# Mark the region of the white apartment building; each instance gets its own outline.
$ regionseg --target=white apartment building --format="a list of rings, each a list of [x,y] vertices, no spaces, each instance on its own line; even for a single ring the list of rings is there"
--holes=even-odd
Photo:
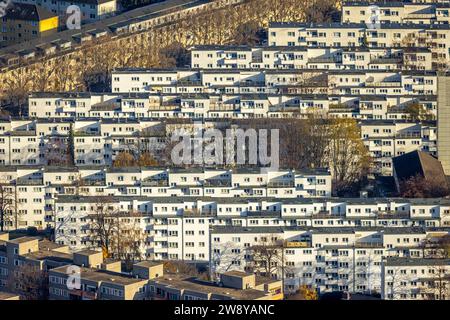
[[[5,166],[67,165],[72,163],[78,167],[93,166],[111,166],[120,152],[136,154],[148,152],[156,158],[161,157],[167,142],[166,134],[182,125],[171,125],[147,118],[137,119],[133,118],[89,119],[55,119],[49,120],[36,119],[22,120],[11,120],[0,122],[0,163]],[[399,99],[343,96],[338,100],[322,95],[323,100],[313,99],[317,96],[306,97],[294,96],[281,96],[286,101],[277,107],[278,113],[286,113],[282,109],[299,109],[306,115],[309,109],[327,111],[332,115],[338,117],[352,117],[360,120],[361,137],[375,162],[375,172],[384,175],[392,175],[392,158],[415,150],[423,151],[437,155],[437,144],[436,125],[434,121],[421,123],[407,120],[408,114],[395,112],[391,115],[402,115],[399,119],[390,116],[387,121],[381,113],[388,112],[389,101],[399,101]],[[301,189],[290,191],[293,197],[307,196]],[[216,191],[207,189],[207,195],[217,195]],[[436,111],[434,102],[431,106],[430,116]],[[216,125],[212,122],[205,122],[205,128]],[[319,191],[311,196],[328,196]],[[183,125],[188,130],[192,130],[192,124]],[[264,190],[259,194],[272,196]],[[191,190],[182,193],[204,192]],[[421,105],[428,105],[426,99]],[[230,192],[237,197],[241,194]],[[410,102],[419,100],[401,100]],[[299,183],[295,182],[293,188]],[[361,112],[365,117],[361,118]]]
[[[359,2],[351,1],[345,1],[342,6],[342,16],[341,21],[345,23],[369,23],[371,16],[377,15],[379,23],[402,23],[425,24],[450,24],[450,3],[440,3],[433,1],[425,3],[419,3],[395,1],[383,2],[382,1],[369,3],[364,1]]]
[[[237,46],[196,46],[191,49],[191,68],[212,69],[300,69],[335,70],[432,70],[432,52],[426,48],[407,47],[403,48],[379,48],[357,47],[305,47],[295,46],[279,47],[275,46],[261,47]]]
[[[118,7],[117,0],[46,0],[14,0],[14,2],[32,4],[41,6],[58,15],[61,19],[61,23],[65,26],[67,17],[75,12],[71,11],[68,12],[68,8],[74,5],[79,8],[81,15],[81,23],[88,23],[108,17],[117,13]]]
[[[114,92],[125,92],[125,97],[137,91],[137,95],[149,94],[149,110],[140,113],[153,117],[222,118],[238,118],[267,117],[280,118],[298,116],[313,110],[321,110],[328,112],[331,107],[346,105],[347,109],[341,110],[333,109],[331,113],[336,116],[366,119],[404,119],[409,116],[402,110],[410,103],[419,103],[434,118],[436,114],[437,75],[434,71],[367,71],[359,70],[337,71],[299,70],[204,70],[189,72],[183,80],[184,70],[117,70],[113,72],[112,88]],[[30,96],[30,103],[36,107],[30,111],[32,116],[37,116],[36,109],[43,104]],[[144,106],[147,102],[141,101],[139,105]]]
[[[359,119],[382,120],[409,119],[410,115],[405,111],[406,107],[412,104],[418,104],[428,115],[433,120],[436,116],[436,96],[424,93],[434,92],[435,78],[415,76],[410,78],[405,76],[401,78],[396,89],[392,90],[390,95],[382,94],[383,89],[377,90],[368,88],[369,84],[365,83],[364,88],[360,85],[353,88],[344,85],[334,84],[333,94],[320,94],[296,93],[296,85],[284,85],[288,88],[279,93],[240,93],[178,94],[150,93],[122,93],[114,95],[90,93],[82,94],[64,94],[32,93],[29,98],[29,112],[30,118],[81,119],[129,119],[130,124],[134,119],[146,120],[160,118],[236,118],[267,117],[271,118],[302,117],[313,111],[321,111],[335,117],[347,117]],[[404,91],[404,95],[398,95],[403,81],[410,92]],[[379,94],[364,95],[360,93],[365,87],[365,92],[374,92]],[[339,78],[340,83],[348,82],[350,78]],[[330,75],[330,79],[336,80],[334,76]],[[60,107],[66,104],[70,107]]]
[[[388,47],[402,47],[406,46],[430,48],[433,54],[432,56],[433,68],[444,68],[448,64],[449,56],[450,41],[448,34],[450,28],[450,24],[399,24],[395,23],[383,24],[374,29],[370,29],[365,23],[329,23],[319,24],[295,23],[282,23],[274,22],[269,25],[268,34],[268,42],[269,46],[297,46],[320,47],[355,47],[366,46],[370,48]]]
[[[67,143],[67,138],[71,129],[70,122],[54,120],[32,121],[34,120],[4,120],[0,122],[0,165],[29,165],[44,164],[49,160],[46,157],[49,151],[58,145],[61,147]]]
[[[450,259],[444,259],[422,258],[417,259],[405,258],[388,258],[382,265],[382,299],[391,300],[448,300],[448,293],[449,280],[448,275],[450,271]]]
[[[112,90],[116,93],[141,93],[186,94],[197,95],[201,93],[221,93],[254,94],[273,93],[277,94],[284,93],[334,94],[379,95],[436,95],[437,78],[436,71],[394,71],[360,70],[337,71],[315,70],[241,70],[237,69],[229,70],[211,69],[193,70],[187,73],[183,70],[121,69],[112,72]]]
[[[228,270],[249,271],[259,271],[265,273],[265,269],[261,270],[255,262],[255,250],[263,244],[274,245],[279,248],[279,257],[271,260],[278,263],[278,267],[273,267],[270,275],[279,279],[284,277],[285,291],[294,293],[301,284],[316,289],[321,293],[336,291],[345,291],[368,294],[379,293],[383,296],[388,281],[385,277],[387,261],[392,261],[391,258],[404,259],[419,263],[424,257],[423,245],[428,239],[448,234],[448,229],[442,230],[428,230],[417,228],[392,228],[354,227],[320,227],[314,228],[266,226],[254,227],[229,227],[215,226],[211,232],[211,259],[212,275]],[[440,265],[439,261],[430,265]]]
[[[130,199],[137,197],[151,197],[170,198],[174,197],[211,198],[248,198],[256,199],[272,197],[283,198],[314,198],[331,196],[331,174],[325,170],[319,170],[308,172],[302,172],[291,170],[270,171],[246,169],[227,170],[211,169],[196,169],[132,168],[110,168],[102,166],[67,167],[56,167],[32,166],[28,165],[16,167],[2,166],[0,172],[0,185],[5,191],[4,195],[7,199],[16,198],[15,208],[8,213],[15,218],[9,219],[6,227],[10,230],[32,227],[43,229],[54,226],[55,203],[59,196],[70,195],[106,197],[112,197],[121,196]]]
[[[360,124],[362,139],[369,151],[371,156],[374,161],[375,171],[384,175],[392,175],[392,158],[416,150],[425,151],[433,155],[437,156],[437,128],[435,122],[430,124],[399,121],[365,121]]]
[[[135,119],[99,119],[74,121],[70,119],[51,118],[44,120],[29,119],[19,120],[6,120],[0,122],[0,165],[52,165],[51,161],[63,157],[69,158],[68,154],[60,156],[67,153],[68,148],[73,148],[73,158],[75,165],[111,165],[117,154],[123,150],[131,152],[137,148],[156,154],[164,148],[165,142],[165,131],[161,129],[161,121],[157,121],[148,119],[139,121]]]
[[[209,245],[210,227],[228,227],[231,233],[238,235],[240,228],[264,227],[293,229],[328,228],[330,234],[338,232],[342,228],[353,228],[357,234],[360,228],[373,228],[381,230],[388,228],[396,229],[398,233],[412,234],[410,228],[448,228],[450,217],[450,205],[447,200],[395,199],[322,199],[318,198],[300,199],[257,198],[167,197],[127,197],[123,196],[107,197],[72,195],[59,195],[55,202],[55,219],[56,241],[70,246],[74,250],[93,246],[89,239],[91,220],[96,204],[100,202],[111,207],[112,212],[120,213],[123,218],[128,217],[139,220],[139,225],[146,239],[144,255],[153,259],[180,259],[204,262],[209,260]],[[226,243],[219,240],[220,245]]]

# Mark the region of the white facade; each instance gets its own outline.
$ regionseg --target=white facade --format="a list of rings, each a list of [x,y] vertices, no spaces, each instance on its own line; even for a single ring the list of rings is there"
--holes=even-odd
[[[256,271],[253,259],[253,247],[266,242],[271,243],[278,242],[280,250],[279,268],[273,268],[273,276],[279,278],[285,276],[285,290],[289,292],[295,292],[301,284],[316,289],[321,293],[336,291],[346,291],[356,293],[370,294],[379,293],[383,299],[388,281],[385,277],[385,261],[393,257],[408,259],[413,266],[415,261],[420,261],[423,256],[423,250],[421,246],[425,240],[431,237],[438,237],[448,233],[448,231],[429,231],[411,228],[385,228],[381,229],[365,227],[337,227],[295,228],[266,226],[241,228],[237,227],[215,227],[211,234],[211,264],[213,274],[233,270],[252,272]]]
[[[428,125],[424,123],[420,123],[396,121],[366,121],[360,124],[361,130],[361,137],[369,152],[374,162],[375,170],[384,175],[392,175],[392,158],[417,150],[429,152],[431,154],[437,156],[437,129],[435,124]]]
[[[261,47],[235,46],[196,46],[191,49],[191,68],[212,69],[300,69],[333,70],[395,70],[399,69],[408,70],[432,70],[432,52],[426,48],[378,48],[356,47],[303,47],[295,46],[279,47],[275,46]]]
[[[297,46],[320,47],[358,47],[366,45],[370,48],[377,48],[381,47],[385,48],[406,46],[417,47],[430,47],[435,56],[433,56],[433,67],[441,67],[447,65],[450,58],[449,54],[450,40],[448,36],[450,24],[400,24],[394,23],[382,24],[377,28],[371,29],[364,23],[333,23],[312,25],[305,23],[271,23],[268,32],[268,42],[269,46]]]
[[[449,283],[448,275],[450,271],[450,259],[434,259],[430,258],[422,259],[398,258],[392,258],[383,263],[382,268],[382,299],[391,300],[449,300],[449,293],[448,289]]]
[[[308,199],[242,198],[148,197],[103,197],[103,203],[109,204],[124,214],[131,211],[141,213],[148,239],[145,254],[149,257],[160,259],[180,259],[200,261],[208,261],[209,227],[226,227],[230,235],[239,235],[240,230],[245,233],[247,228],[272,228],[269,233],[275,233],[275,229],[284,228],[289,231],[299,229],[303,232],[317,228],[326,228],[330,238],[324,237],[321,246],[312,245],[319,250],[326,244],[340,244],[332,240],[333,234],[342,233],[342,229],[351,228],[352,237],[359,237],[366,229],[385,233],[386,249],[402,255],[402,246],[407,243],[417,245],[414,229],[425,237],[427,228],[448,227],[450,220],[450,204],[444,200],[437,204],[431,200],[399,199],[326,199],[314,198]],[[70,245],[72,249],[80,249],[92,245],[83,238],[84,230],[89,226],[88,215],[92,213],[92,208],[99,198],[91,196],[59,195],[55,201],[55,210],[56,238],[63,244]],[[200,245],[183,244],[189,239],[205,243]],[[400,233],[403,238],[395,238],[386,232],[392,229],[393,234]],[[172,241],[178,242],[177,253],[171,251],[176,248],[167,243]],[[194,250],[200,250],[203,255],[196,255]],[[372,242],[368,237],[363,242]],[[220,239],[219,244],[227,243]],[[401,240],[406,237],[411,240]],[[72,237],[66,238],[69,233]]]
[[[381,23],[402,23],[425,24],[430,24],[434,23],[439,24],[450,24],[450,3],[439,3],[435,1],[431,1],[427,3],[392,2],[380,2],[382,1],[369,3],[365,2],[344,2],[342,6],[342,22],[347,23],[366,23],[370,22],[370,17],[376,14],[378,15],[378,21]]]
[[[251,170],[219,170],[215,169],[195,170],[190,170],[154,168],[109,168],[101,166],[77,167],[49,167],[31,166],[11,167],[3,166],[0,175],[0,185],[7,191],[8,199],[12,197],[18,199],[14,209],[10,212],[13,216],[17,213],[17,219],[8,219],[7,229],[11,230],[32,227],[43,229],[54,226],[55,204],[57,197],[65,195],[96,196],[105,197],[122,196],[129,199],[136,197],[163,198],[181,197],[204,198],[242,198],[255,199],[273,197],[283,199],[331,197],[331,175],[328,171],[305,172],[287,171],[258,172]]]

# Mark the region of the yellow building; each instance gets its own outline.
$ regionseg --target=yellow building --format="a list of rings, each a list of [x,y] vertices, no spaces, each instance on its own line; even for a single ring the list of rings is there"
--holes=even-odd
[[[5,16],[2,17],[0,21],[0,46],[2,47],[30,40],[34,38],[45,36],[52,33],[57,32],[58,24],[58,16],[40,6],[20,3],[13,3],[7,7]]]

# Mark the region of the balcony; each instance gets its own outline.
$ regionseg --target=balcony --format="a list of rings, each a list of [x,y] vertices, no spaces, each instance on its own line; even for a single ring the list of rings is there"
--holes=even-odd
[[[367,81],[366,84],[366,86],[373,87],[401,87],[401,83],[399,82],[387,82],[383,81],[379,82],[371,82]]]
[[[360,242],[356,241],[354,246],[358,248],[384,248],[383,243],[371,242]]]
[[[372,58],[370,61],[371,64],[398,64],[402,63],[402,58],[394,57],[379,57],[375,58]]]
[[[209,107],[210,111],[235,111],[239,110],[240,106],[239,104],[226,104],[222,102],[218,102],[214,103],[211,103]]]
[[[162,179],[145,179],[141,181],[141,186],[144,187],[168,187],[169,185],[168,180]]]
[[[294,182],[290,181],[270,181],[267,183],[267,187],[272,188],[291,188],[295,186]]]
[[[403,138],[401,139],[410,138],[421,138],[421,132],[406,132],[402,133],[399,133],[395,134],[395,137],[398,138]]]
[[[78,130],[73,133],[74,138],[75,137],[83,137],[96,136],[100,136],[100,132],[98,131],[84,131]]]
[[[308,59],[308,63],[342,63],[342,59],[341,59],[337,57],[313,57],[315,58],[310,58]]]
[[[402,219],[408,219],[410,215],[406,212],[385,211],[384,211],[383,211],[374,212],[377,214],[377,218],[380,219],[395,219],[393,218]]]
[[[160,104],[153,104],[149,105],[149,111],[172,111],[177,110],[181,107],[177,104],[171,103],[162,103]]]
[[[217,214],[217,210],[211,209],[204,210],[194,209],[184,209],[183,212],[183,216],[210,216],[215,215]]]
[[[263,81],[241,81],[239,84],[240,87],[265,87],[266,85],[267,84]]]
[[[407,15],[406,19],[433,19],[437,16],[433,13],[422,14],[416,13],[411,13]]]
[[[206,187],[231,187],[231,181],[216,179],[208,179],[203,182],[203,186]]]
[[[41,179],[31,179],[21,178],[17,178],[16,183],[16,185],[32,185],[36,186],[39,185],[43,185],[43,180]]]
[[[203,86],[202,81],[200,80],[178,80],[177,83],[178,86]]]

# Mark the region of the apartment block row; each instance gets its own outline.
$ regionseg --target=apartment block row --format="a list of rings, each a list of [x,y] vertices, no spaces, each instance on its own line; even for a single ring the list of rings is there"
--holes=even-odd
[[[112,92],[134,92],[191,93],[288,93],[310,93],[370,95],[435,95],[437,88],[437,74],[433,71],[376,71],[356,70],[340,71],[306,70],[215,70],[175,69],[169,70],[147,69],[119,69],[112,72]]]
[[[38,119],[2,120],[0,124],[0,164],[7,166],[68,165],[72,162],[77,166],[111,166],[119,153],[125,152],[138,155],[147,152],[158,158],[162,156],[171,133],[178,129],[183,129],[187,132],[195,132],[195,122],[166,122],[152,118],[143,118],[139,119],[131,118],[90,118],[76,119],[69,117],[65,118]],[[415,150],[428,152],[433,155],[437,155],[437,129],[435,121],[388,120],[374,120],[362,119],[360,123],[361,137],[375,163],[374,172],[392,176],[392,158]],[[373,105],[361,97],[352,102],[359,102],[368,108],[383,109],[383,103]],[[202,125],[204,129],[219,127],[221,122],[213,121],[205,121]],[[341,112],[340,117],[345,117],[346,113],[345,107],[335,107],[331,106],[330,112]],[[311,103],[320,104],[319,100],[310,100]],[[328,101],[328,107],[330,101],[323,100],[322,108]],[[84,103],[74,98],[77,104]],[[91,101],[99,96],[92,96]],[[39,106],[45,103],[42,100]]]
[[[289,46],[285,47],[271,46],[256,47],[244,46],[194,46],[191,50],[191,68],[214,69],[289,69],[351,70],[432,70],[432,53],[430,49],[417,47],[392,48],[346,47],[339,47]]]
[[[56,94],[34,93],[29,96],[29,118],[40,118],[72,119],[95,118],[109,119],[116,118],[141,119],[172,118],[203,118],[207,119],[226,118],[256,118],[265,117],[272,118],[303,117],[311,113],[321,113],[336,117],[343,118],[392,120],[411,119],[409,108],[423,110],[424,116],[429,119],[436,119],[437,109],[437,101],[434,89],[428,90],[429,95],[421,94],[381,94],[381,90],[376,94],[360,94],[351,91],[332,94],[320,93],[311,94],[300,92],[253,92],[240,92],[243,88],[238,86],[229,88],[239,92],[207,93],[171,93],[153,92],[131,93],[102,94],[90,93]],[[295,89],[295,85],[289,88]]]
[[[369,228],[381,231],[391,229],[395,232],[410,232],[412,228],[448,228],[450,224],[450,204],[447,200],[397,199],[373,199],[359,198],[355,199],[319,198],[289,199],[267,198],[260,199],[238,198],[212,198],[204,197],[200,199],[181,197],[98,197],[59,195],[55,202],[54,211],[55,238],[57,243],[68,245],[73,251],[97,246],[95,239],[95,226],[99,211],[108,216],[115,217],[123,230],[132,230],[140,235],[139,250],[148,259],[163,260],[167,259],[203,262],[210,260],[210,241],[212,236],[211,227],[227,227],[231,234],[238,234],[242,229],[255,227],[286,228],[300,229],[305,231],[317,228],[328,228],[330,234],[339,233],[341,228],[353,228],[357,234],[359,228]]]
[[[384,175],[393,175],[393,167],[392,158],[417,150],[426,152],[437,157],[438,153],[437,144],[437,130],[436,123],[424,121],[420,122],[392,121],[370,120],[372,121],[362,121],[360,125],[361,131],[361,137],[373,160],[374,172]]]
[[[54,227],[55,204],[60,196],[69,195],[108,197],[122,196],[131,199],[138,197],[164,198],[183,197],[189,197],[193,199],[205,197],[214,198],[265,198],[269,197],[288,198],[331,197],[331,175],[327,170],[303,171],[286,170],[274,171],[266,171],[262,169],[200,169],[128,168],[115,168],[99,166],[77,167],[51,167],[31,166],[11,167],[5,166],[0,169],[0,187],[2,191],[1,199],[6,200],[14,198],[14,206],[8,206],[6,213],[8,217],[5,222],[5,227],[10,230],[34,227],[41,229]]]
[[[163,150],[166,142],[165,131],[166,126],[162,126],[161,121],[152,120],[120,119],[86,119],[82,121],[74,121],[70,119],[52,119],[38,120],[30,119],[8,120],[0,120],[0,165],[68,165],[73,159],[74,165],[111,165],[117,154],[123,151],[130,152],[148,152],[155,154]]]
[[[58,245],[46,240],[42,240],[37,237],[22,237],[10,239],[8,233],[1,233],[0,238],[0,289],[19,291],[16,300],[20,296],[28,298],[27,293],[23,294],[20,287],[11,286],[22,271],[32,270],[36,277],[42,277],[42,281],[48,281],[48,292],[43,292],[41,296],[34,299],[42,299],[46,297],[51,300],[207,300],[279,300],[283,298],[283,291],[281,281],[242,272],[230,272],[222,274],[219,282],[214,282],[198,279],[191,275],[179,273],[166,273],[162,262],[142,261],[133,264],[131,272],[122,269],[122,261],[103,257],[102,251],[86,250],[70,253],[67,246]],[[8,298],[13,296],[4,294]]]
[[[447,0],[442,2],[436,1],[345,1],[342,5],[342,14],[341,21],[345,23],[372,23],[371,17],[376,17],[376,21],[380,23],[388,23],[425,24],[450,24],[450,5]]]
[[[274,22],[269,25],[268,34],[268,42],[269,46],[296,46],[319,47],[355,47],[366,46],[370,48],[389,48],[412,47],[429,48],[432,53],[432,63],[433,69],[445,68],[448,63],[449,57],[450,40],[448,36],[450,24],[421,24],[399,23],[382,23],[379,25],[373,25],[369,23],[331,23],[315,24],[290,22],[288,23]]]
[[[425,300],[448,299],[448,272],[450,272],[450,260],[439,255],[443,249],[437,249],[432,244],[448,236],[448,228],[444,230],[426,230],[403,228],[377,230],[372,228],[320,228],[309,230],[303,229],[265,227],[243,228],[215,227],[211,233],[211,265],[213,274],[222,270],[267,270],[262,262],[266,259],[259,248],[278,248],[267,260],[275,266],[269,270],[273,277],[285,276],[285,292],[295,291],[301,284],[316,289],[321,293],[340,291],[368,294],[380,294],[382,299]]]

